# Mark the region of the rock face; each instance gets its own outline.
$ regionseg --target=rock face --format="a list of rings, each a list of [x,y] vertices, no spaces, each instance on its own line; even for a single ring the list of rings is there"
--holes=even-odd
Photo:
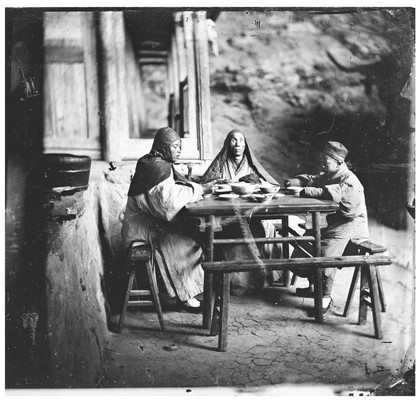
[[[259,161],[279,180],[297,173],[317,170],[314,150],[320,141],[329,140],[341,141],[349,150],[349,158],[366,188],[369,206],[382,222],[398,227],[404,226],[406,215],[403,207],[413,192],[414,155],[413,148],[414,141],[412,123],[414,99],[408,100],[401,93],[407,82],[412,68],[414,44],[413,28],[414,14],[411,8],[338,14],[304,11],[222,12],[216,21],[218,36],[219,56],[211,55],[211,79],[213,148],[216,153],[221,147],[226,134],[233,128],[242,130]],[[395,195],[392,184],[396,181],[403,186],[402,195]],[[378,199],[376,183],[380,183],[385,204]],[[384,210],[401,212],[384,214]]]

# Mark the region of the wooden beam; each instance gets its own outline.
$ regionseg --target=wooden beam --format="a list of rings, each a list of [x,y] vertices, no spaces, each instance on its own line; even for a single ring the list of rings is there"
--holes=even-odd
[[[167,58],[163,59],[159,58],[145,58],[147,59],[142,58],[137,62],[141,65],[166,65],[167,63]]]
[[[46,63],[84,63],[84,52],[82,46],[56,46],[48,45],[44,47],[45,55],[45,59]]]
[[[145,58],[149,57],[154,58],[167,58],[168,56],[168,52],[166,51],[162,51],[146,50],[142,50],[138,52],[138,57],[141,58]]]
[[[179,82],[183,82],[186,78],[187,75],[186,70],[186,53],[184,37],[184,33],[182,25],[182,12],[176,12],[175,15],[175,36],[177,44],[178,60],[178,68],[179,76],[178,78]]]
[[[125,138],[129,139],[128,128],[127,103],[125,91],[125,38],[123,12],[100,12],[99,25],[99,35],[102,59],[103,79],[103,91],[104,97],[103,101],[104,127],[103,156],[106,161],[121,161],[120,144],[120,140]]]
[[[262,238],[240,239],[216,239],[212,242],[215,244],[231,245],[235,245],[253,243],[285,243],[297,241],[313,241],[316,239],[312,236],[308,236],[288,237],[272,237]]]
[[[195,56],[193,32],[193,13],[189,11],[183,12],[183,21],[185,40],[186,51],[187,67],[188,93],[188,104],[189,136],[194,143],[197,144],[198,131],[197,124],[197,97]]]
[[[262,259],[258,261],[229,261],[207,262],[202,262],[202,267],[205,272],[218,273],[249,272],[257,270],[261,268],[276,270],[303,268],[313,269],[333,267],[350,267],[376,265],[389,265],[393,262],[389,256],[365,256],[355,255],[353,256],[330,257],[295,258],[291,259]]]
[[[211,117],[210,98],[209,63],[206,12],[204,11],[194,12],[194,32],[195,52],[197,71],[197,91],[198,129],[200,154],[203,159],[208,160],[213,158],[211,127]]]

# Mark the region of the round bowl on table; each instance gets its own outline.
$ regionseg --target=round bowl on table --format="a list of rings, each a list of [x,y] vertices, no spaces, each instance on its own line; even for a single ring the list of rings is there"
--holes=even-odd
[[[245,183],[233,183],[230,185],[232,189],[232,191],[240,195],[252,194],[257,188],[258,185],[254,184],[247,183],[243,182]]]
[[[264,185],[260,186],[260,191],[265,194],[276,193],[280,190],[280,186],[272,185]]]

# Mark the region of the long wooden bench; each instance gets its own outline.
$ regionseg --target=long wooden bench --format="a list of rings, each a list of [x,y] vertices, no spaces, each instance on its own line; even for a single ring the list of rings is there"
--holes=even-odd
[[[231,261],[203,262],[202,266],[205,272],[218,274],[221,279],[221,283],[216,289],[216,296],[214,304],[213,318],[210,335],[219,335],[218,344],[218,351],[226,351],[227,345],[228,315],[228,307],[230,296],[230,273],[239,272],[247,272],[266,269],[278,270],[302,268],[317,270],[318,278],[321,278],[322,269],[329,267],[360,267],[361,269],[363,278],[367,280],[371,294],[371,301],[370,306],[372,310],[376,337],[381,339],[382,335],[379,306],[379,300],[377,279],[376,272],[376,266],[383,265],[390,265],[392,262],[390,257],[382,255],[371,256],[353,255],[352,256],[330,257],[319,257],[284,259],[267,259],[256,261]],[[319,284],[315,284],[315,297],[318,307],[321,308],[322,292],[322,285],[320,281]],[[322,308],[321,310],[321,322],[322,320]]]

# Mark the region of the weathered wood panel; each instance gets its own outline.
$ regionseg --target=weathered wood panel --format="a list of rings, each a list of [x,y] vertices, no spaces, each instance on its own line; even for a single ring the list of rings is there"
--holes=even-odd
[[[133,138],[136,139],[141,138],[141,134],[144,128],[141,123],[145,121],[145,114],[143,97],[140,79],[140,70],[135,56],[135,52],[130,38],[126,37],[126,65],[127,83],[128,81],[127,90],[127,102],[129,126],[129,138]]]
[[[95,24],[92,12],[46,12],[44,20],[45,66],[44,79],[45,90],[44,105],[44,148],[46,152],[66,152],[89,155],[93,158],[100,158],[101,153],[100,148],[99,98],[98,87]]]
[[[47,150],[49,147],[62,148],[64,149],[77,147],[82,148],[88,146],[87,104],[86,99],[84,67],[82,63],[73,64],[69,65],[65,63],[55,63],[46,65],[46,80],[45,85],[46,89],[45,112],[45,146]]]

